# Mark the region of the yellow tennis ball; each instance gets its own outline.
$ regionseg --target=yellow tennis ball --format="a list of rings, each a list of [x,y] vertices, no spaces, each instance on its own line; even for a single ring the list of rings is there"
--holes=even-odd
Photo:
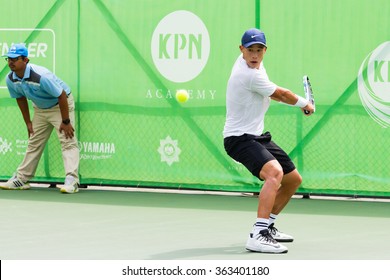
[[[188,90],[182,89],[176,91],[176,98],[178,102],[182,103],[186,102],[189,98],[189,95],[187,91]]]

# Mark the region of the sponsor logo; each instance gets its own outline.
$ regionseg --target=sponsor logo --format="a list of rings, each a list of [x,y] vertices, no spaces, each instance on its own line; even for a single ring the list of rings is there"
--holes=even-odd
[[[153,61],[160,74],[170,81],[183,83],[192,80],[200,74],[207,63],[210,51],[210,40],[208,31],[202,20],[196,15],[191,12],[183,10],[179,10],[171,13],[164,17],[158,24],[153,33],[151,43],[151,49]]]
[[[165,162],[170,166],[175,162],[179,162],[179,156],[181,152],[181,150],[178,146],[178,140],[174,140],[169,136],[168,136],[164,139],[160,140],[160,145],[158,149],[159,154],[160,152],[161,158],[161,162]]]
[[[116,152],[115,144],[114,143],[92,142],[79,142],[80,155],[80,159],[89,160],[103,160],[111,158]]]
[[[359,70],[358,77],[358,90],[359,96],[364,107],[367,112],[372,119],[384,128],[388,128],[390,125],[390,41],[381,44],[365,58]]]
[[[199,89],[195,90],[191,89],[187,89],[187,91],[189,95],[189,99],[192,100],[215,100],[217,91],[216,89]],[[175,99],[176,89],[175,90],[169,89],[165,90],[159,89],[148,89],[145,96],[149,99]]]
[[[13,44],[20,43],[24,44],[28,50],[29,54],[29,58],[33,58],[33,63],[41,65],[49,69],[55,74],[56,72],[55,54],[56,50],[55,39],[55,33],[52,29],[40,28],[0,28],[0,38],[4,39],[5,37],[8,41],[0,41],[0,54],[5,55],[11,48]],[[0,80],[0,89],[6,89],[5,78]],[[35,37],[34,41],[29,42],[25,42],[26,38],[28,38]]]
[[[2,139],[4,138],[0,137],[0,154],[4,154],[3,155],[9,152],[12,152],[12,143],[10,143],[6,140],[8,139]]]
[[[27,46],[24,44],[28,50],[28,54],[29,58],[44,58],[48,57],[48,49],[49,47],[47,43],[42,42],[36,43],[34,42],[27,45]],[[0,42],[0,49],[1,55],[4,55],[8,53],[8,51],[13,52],[15,52],[15,48],[12,47],[12,45],[17,43],[12,43],[10,44],[6,42]]]

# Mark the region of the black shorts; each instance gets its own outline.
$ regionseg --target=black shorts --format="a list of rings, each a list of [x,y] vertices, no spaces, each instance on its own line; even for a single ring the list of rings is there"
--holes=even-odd
[[[268,131],[259,136],[247,134],[240,136],[236,136],[226,137],[224,140],[224,146],[227,153],[230,157],[244,165],[253,175],[262,180],[259,176],[259,174],[263,166],[268,162],[276,159],[282,167],[284,174],[287,174],[293,171],[296,167],[288,155],[277,145],[271,140],[272,136]]]

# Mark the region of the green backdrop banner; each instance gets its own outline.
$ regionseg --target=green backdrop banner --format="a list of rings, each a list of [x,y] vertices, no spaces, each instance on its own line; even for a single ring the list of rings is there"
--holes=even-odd
[[[266,33],[268,48],[264,63],[272,81],[303,96],[302,75],[309,75],[315,93],[317,109],[314,115],[307,118],[295,108],[273,103],[266,118],[266,129],[272,132],[275,141],[290,154],[305,179],[298,192],[351,195],[390,196],[389,148],[390,102],[390,47],[389,18],[390,2],[386,0],[337,1],[281,0],[266,1],[252,0],[168,1],[164,0],[124,1],[102,0],[33,0],[13,2],[11,14],[6,8],[0,11],[0,50],[3,55],[14,42],[25,42],[29,49],[31,62],[48,67],[71,86],[77,102],[77,132],[80,150],[80,176],[82,184],[142,186],[234,191],[258,191],[261,183],[242,166],[229,158],[223,148],[222,130],[225,118],[225,90],[231,68],[238,55],[241,35],[248,28],[259,27]],[[15,100],[11,99],[5,86],[5,78],[9,70],[5,61],[0,66],[0,179],[5,180],[14,173],[25,152],[27,141],[27,132]],[[35,181],[62,182],[64,175],[60,146],[53,132],[38,168]],[[188,89],[191,98],[185,103],[179,105],[174,96],[177,89]]]

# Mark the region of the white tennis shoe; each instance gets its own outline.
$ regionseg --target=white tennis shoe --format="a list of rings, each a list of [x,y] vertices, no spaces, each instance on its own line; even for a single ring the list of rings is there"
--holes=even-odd
[[[66,176],[64,185],[63,186],[60,190],[61,193],[68,193],[73,194],[71,193],[76,193],[79,191],[78,184],[74,177],[70,176]]]
[[[278,242],[293,242],[294,238],[291,236],[287,234],[281,232],[275,227],[274,226],[273,222],[269,227],[268,229],[273,238]]]
[[[16,175],[12,175],[14,176],[8,180],[8,181],[4,183],[0,183],[0,187],[1,189],[12,190],[26,190],[30,188],[30,186],[29,184],[24,182],[18,178],[17,177]]]
[[[247,241],[246,245],[246,249],[250,251],[258,252],[263,253],[287,253],[289,249],[285,246],[279,243],[275,240],[267,229],[265,229],[256,234],[252,233],[250,233],[250,235]]]

